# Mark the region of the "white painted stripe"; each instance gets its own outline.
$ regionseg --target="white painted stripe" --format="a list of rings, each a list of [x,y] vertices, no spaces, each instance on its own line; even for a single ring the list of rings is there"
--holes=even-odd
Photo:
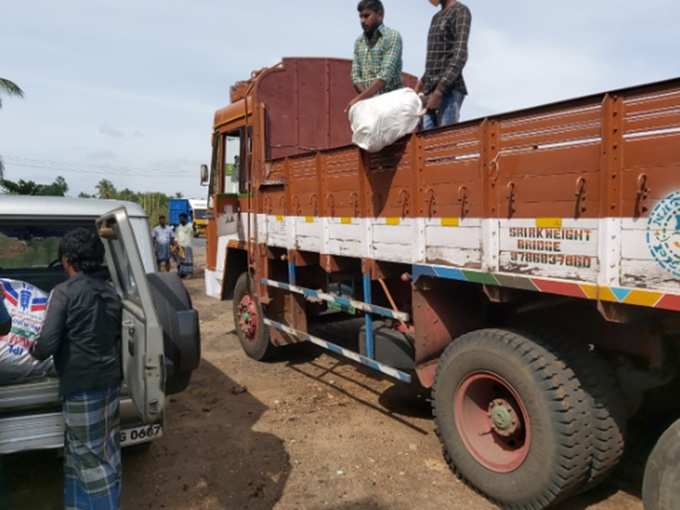
[[[616,286],[621,285],[623,259],[625,259],[626,281],[631,285],[659,292],[680,290],[680,282],[654,261],[645,242],[646,221],[632,218],[579,219],[563,218],[556,221],[564,229],[589,229],[593,232],[589,241],[560,240],[558,250],[572,263],[574,256],[589,257],[590,267],[577,267],[556,265],[553,258],[531,257],[518,263],[515,254],[524,251],[542,254],[542,250],[522,249],[518,247],[518,237],[510,232],[510,228],[537,228],[537,219],[492,219],[466,218],[451,226],[443,226],[440,218],[400,219],[397,226],[384,218],[313,218],[312,224],[304,217],[278,218],[262,214],[250,215],[257,220],[258,231],[251,234],[258,242],[289,249],[301,249],[318,253],[409,264],[437,265],[495,273],[502,272],[529,278],[568,279],[583,283]],[[220,242],[218,260],[223,260],[226,247]],[[239,227],[240,240],[245,240],[245,229]],[[647,279],[650,269],[654,269],[654,277]]]

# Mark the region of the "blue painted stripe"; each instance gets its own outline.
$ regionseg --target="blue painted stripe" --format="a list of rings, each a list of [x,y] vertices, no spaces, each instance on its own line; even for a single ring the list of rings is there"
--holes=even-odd
[[[288,265],[288,272],[289,284],[292,285],[296,285],[296,267],[294,263],[289,262]]]
[[[366,344],[365,349],[368,358],[375,359],[374,340],[373,319],[370,313],[365,315],[365,340]],[[363,284],[364,300],[369,306],[372,302],[372,283],[370,274],[366,273],[363,276]]]
[[[631,290],[627,289],[619,288],[612,287],[611,290],[619,302],[624,302],[626,298],[630,295],[631,291]]]
[[[333,343],[296,330],[285,325],[266,318],[264,320],[266,325],[277,329],[285,333],[296,337],[301,340],[313,343],[329,351],[339,355],[403,382],[410,383],[412,379],[412,375],[368,358],[356,352],[341,347]]]
[[[460,281],[468,281],[462,270],[455,268],[440,267],[421,265],[413,265],[413,279],[416,280],[421,277],[435,277]]]
[[[311,289],[304,289],[304,293],[303,294],[305,298],[310,299],[318,299],[318,292]]]

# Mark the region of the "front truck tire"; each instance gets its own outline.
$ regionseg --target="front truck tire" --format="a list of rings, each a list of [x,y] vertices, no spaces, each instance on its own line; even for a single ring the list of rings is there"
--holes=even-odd
[[[240,275],[234,288],[233,305],[233,313],[235,329],[244,352],[251,358],[257,361],[269,361],[274,355],[276,348],[270,341],[269,331],[263,320],[263,315],[261,307],[252,289],[251,278],[247,272]]]
[[[643,500],[645,510],[677,510],[680,506],[680,421],[677,421],[662,435],[648,460],[645,472],[643,486]]]
[[[443,445],[444,455],[450,467],[458,477],[501,507],[514,510],[537,510],[545,508],[575,493],[588,482],[591,463],[590,414],[586,395],[572,369],[567,366],[554,344],[516,332],[492,329],[473,332],[456,339],[445,351],[439,362],[435,379],[433,405],[437,433]]]

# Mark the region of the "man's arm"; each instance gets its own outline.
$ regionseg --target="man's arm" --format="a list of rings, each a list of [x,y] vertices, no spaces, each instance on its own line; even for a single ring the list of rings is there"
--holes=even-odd
[[[67,309],[67,298],[62,288],[56,287],[49,300],[46,317],[39,336],[31,348],[31,355],[38,360],[43,361],[56,353],[62,340],[65,328]]]
[[[359,52],[359,40],[355,41],[352,66],[352,80],[355,91],[359,94],[363,93],[366,87],[362,84],[361,77],[361,66]]]
[[[437,90],[443,93],[447,92],[461,74],[468,59],[468,45],[471,28],[471,13],[468,7],[464,6],[457,15],[454,23],[448,28],[454,37],[453,44],[453,48],[447,69],[440,80],[437,86]]]
[[[8,334],[11,330],[12,323],[11,318],[5,306],[3,300],[1,292],[0,294],[0,336],[4,336]],[[2,286],[0,283],[0,293],[2,290]]]

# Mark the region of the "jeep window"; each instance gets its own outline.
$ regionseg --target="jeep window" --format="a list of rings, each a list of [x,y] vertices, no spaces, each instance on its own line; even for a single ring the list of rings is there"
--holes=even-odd
[[[63,223],[45,222],[30,222],[24,221],[0,222],[0,270],[39,269],[61,267],[61,262],[58,255],[59,242],[65,233],[77,227],[95,228],[94,221],[80,223],[74,222]]]

